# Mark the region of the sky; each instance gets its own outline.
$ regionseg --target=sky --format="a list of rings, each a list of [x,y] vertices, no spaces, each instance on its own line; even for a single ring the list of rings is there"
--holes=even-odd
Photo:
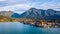
[[[52,9],[59,10],[60,12],[60,0],[0,0],[0,11],[12,11],[20,14],[26,11],[31,8],[44,9]]]

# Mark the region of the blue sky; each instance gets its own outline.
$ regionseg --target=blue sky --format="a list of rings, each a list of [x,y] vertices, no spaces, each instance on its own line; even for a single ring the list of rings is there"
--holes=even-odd
[[[35,7],[33,8],[44,9],[51,9],[60,10],[60,0],[0,0],[0,11],[10,11],[8,10],[13,11],[20,14],[29,9],[30,8]]]

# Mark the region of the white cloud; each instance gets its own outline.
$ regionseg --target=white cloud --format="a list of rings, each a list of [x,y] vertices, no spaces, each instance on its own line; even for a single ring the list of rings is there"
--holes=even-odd
[[[36,8],[43,9],[55,9],[60,8],[60,3],[56,4],[51,3],[53,4],[44,3],[43,4],[36,6]]]
[[[50,3],[52,2],[48,3],[44,1],[40,2],[42,1],[36,0],[35,1],[35,2],[32,0],[0,0],[1,1],[6,1],[6,5],[8,6],[0,7],[0,11],[10,11],[8,10],[15,11],[23,11],[27,10],[32,7],[38,8],[41,9],[53,9],[60,8],[60,3],[56,4],[52,3],[54,2]]]
[[[31,7],[29,5],[21,4],[17,4],[15,5],[8,6],[2,7],[0,7],[0,11],[7,11],[12,10],[10,11],[19,10],[21,11],[22,10],[26,10]]]
[[[33,2],[30,0],[7,0],[6,3],[9,4],[27,4]]]
[[[5,1],[7,0],[0,0],[0,2]]]
[[[9,6],[1,7],[0,6],[0,11],[13,11],[13,12],[21,14],[22,13],[31,8],[29,5],[23,4],[18,4]]]

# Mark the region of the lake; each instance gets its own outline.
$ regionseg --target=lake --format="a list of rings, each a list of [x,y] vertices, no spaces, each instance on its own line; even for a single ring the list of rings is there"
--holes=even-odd
[[[60,34],[60,28],[41,28],[29,25],[17,22],[9,22],[5,23],[7,22],[3,23],[1,21],[0,26],[0,34]]]

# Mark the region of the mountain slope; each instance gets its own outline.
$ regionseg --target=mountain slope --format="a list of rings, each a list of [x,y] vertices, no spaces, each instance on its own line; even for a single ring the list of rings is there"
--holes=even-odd
[[[59,16],[60,18],[60,11],[56,11],[51,9],[45,10],[33,8],[31,8],[25,12],[19,16],[21,17],[19,18],[25,18],[38,19],[60,19]]]
[[[44,12],[45,10],[38,9],[32,8],[28,10],[19,16],[21,17],[19,18],[30,18],[34,19],[32,18],[36,19],[43,18],[41,17],[45,15]],[[42,13],[43,15],[40,14]],[[42,11],[43,12],[41,12],[41,11]]]
[[[25,12],[24,13],[20,15],[16,13],[15,13],[10,17],[17,18],[21,18],[34,19],[60,19],[60,11],[56,11],[52,9],[43,10],[43,9],[30,8],[30,9]]]
[[[10,16],[13,18],[19,18],[21,16],[19,14],[15,13]]]

